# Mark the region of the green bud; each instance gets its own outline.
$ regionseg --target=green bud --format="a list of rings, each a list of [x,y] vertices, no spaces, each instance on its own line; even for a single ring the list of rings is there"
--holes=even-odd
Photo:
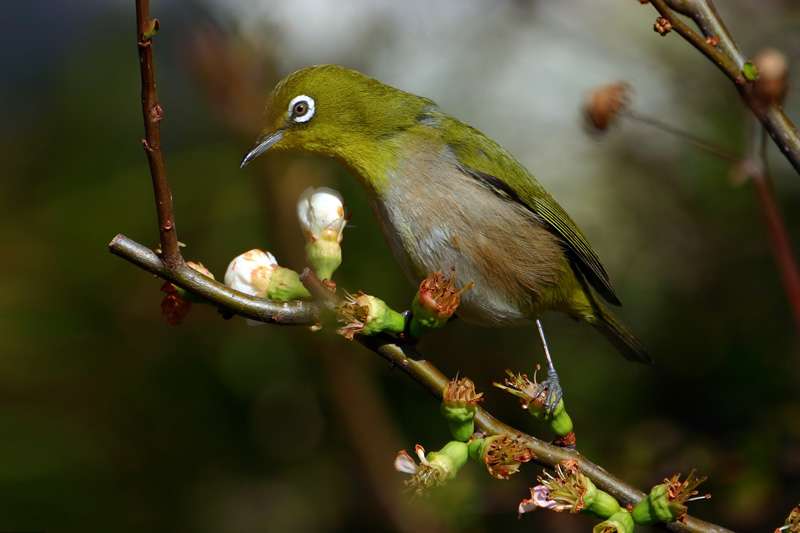
[[[343,237],[343,230],[347,223],[348,218],[345,214],[342,195],[337,191],[324,187],[316,189],[310,187],[303,192],[298,202],[298,219],[307,242],[306,249],[307,260],[312,269],[320,280],[331,281],[333,273],[341,265],[342,257],[340,244]]]
[[[290,301],[302,298],[306,298],[310,297],[310,293],[301,282],[299,278],[299,274],[293,270],[276,265],[269,279],[268,287],[265,298],[282,301]]]
[[[141,40],[144,42],[150,41],[153,37],[160,29],[160,24],[158,19],[152,19],[145,28],[145,29],[141,36]]]
[[[751,81],[756,81],[759,75],[758,70],[754,62],[748,61],[743,65],[743,69],[742,71],[746,80]]]
[[[597,525],[593,529],[593,533],[631,533],[634,529],[634,521],[630,513],[626,510],[619,510],[618,512],[612,515],[605,521]]]
[[[319,239],[309,240],[305,247],[307,260],[312,269],[319,279],[330,281],[335,270],[341,265],[342,259],[342,255],[340,243],[335,240]]]

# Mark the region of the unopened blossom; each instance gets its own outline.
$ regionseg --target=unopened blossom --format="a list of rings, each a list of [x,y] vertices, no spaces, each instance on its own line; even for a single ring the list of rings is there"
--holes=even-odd
[[[253,249],[234,258],[230,263],[226,271],[224,279],[226,285],[237,291],[253,296],[275,300],[286,301],[309,297],[310,295],[301,282],[297,273],[290,269],[280,267],[272,254],[258,249]]]
[[[630,86],[623,82],[595,87],[588,95],[583,108],[583,112],[588,129],[593,133],[600,134],[608,130],[622,112],[630,105]]]
[[[330,281],[333,273],[341,264],[342,258],[340,243],[343,237],[343,230],[347,223],[349,217],[345,216],[345,212],[342,195],[338,191],[325,187],[315,189],[311,187],[303,192],[298,202],[297,209],[298,217],[301,228],[306,239],[306,253],[308,262],[315,274],[323,281]]]
[[[229,264],[224,277],[225,284],[235,290],[252,296],[265,297],[268,292],[272,274],[278,267],[277,259],[270,253],[255,248],[234,258]]]

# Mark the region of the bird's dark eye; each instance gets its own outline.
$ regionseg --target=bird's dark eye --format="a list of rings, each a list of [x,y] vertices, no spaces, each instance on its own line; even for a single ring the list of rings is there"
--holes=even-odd
[[[289,105],[289,114],[292,121],[299,122],[305,122],[309,120],[313,117],[315,110],[315,104],[313,99],[306,95],[299,95],[292,100]]]

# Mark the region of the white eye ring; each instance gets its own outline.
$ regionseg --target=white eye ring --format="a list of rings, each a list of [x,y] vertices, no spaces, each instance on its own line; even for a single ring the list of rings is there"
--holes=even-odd
[[[288,110],[290,118],[296,122],[306,122],[314,116],[315,110],[315,104],[314,99],[306,95],[300,95],[291,100]]]

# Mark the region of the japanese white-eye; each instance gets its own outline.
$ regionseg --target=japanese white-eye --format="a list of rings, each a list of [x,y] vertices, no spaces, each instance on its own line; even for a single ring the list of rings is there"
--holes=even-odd
[[[652,361],[646,349],[591,290],[613,304],[620,305],[603,265],[573,220],[520,162],[502,147],[477,130],[443,112],[432,100],[395,89],[360,73],[335,65],[308,66],[281,81],[268,98],[262,132],[243,158],[242,166],[266,150],[283,150],[301,154],[317,154],[335,158],[356,178],[369,200],[383,232],[406,276],[416,285],[433,272],[449,273],[454,266],[457,287],[474,281],[474,288],[464,293],[457,315],[466,321],[486,326],[505,326],[537,320],[545,311],[560,311],[594,326],[628,359],[648,363]]]

